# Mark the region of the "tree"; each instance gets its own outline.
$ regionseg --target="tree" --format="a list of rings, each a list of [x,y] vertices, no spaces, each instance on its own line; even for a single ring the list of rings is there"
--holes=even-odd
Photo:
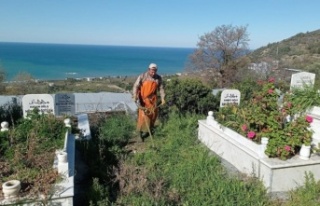
[[[25,94],[32,93],[36,93],[35,87],[36,81],[32,76],[32,75],[26,72],[19,72],[14,78],[13,82],[11,83],[10,92],[14,94],[24,95]]]
[[[210,77],[214,80],[218,82],[221,87],[227,84],[232,83],[232,78],[236,72],[239,64],[241,64],[241,59],[248,51],[248,42],[249,40],[247,32],[247,26],[240,26],[240,27],[229,25],[224,25],[217,27],[211,32],[205,34],[199,38],[199,42],[197,44],[198,47],[195,51],[190,57],[190,68],[191,70],[204,72],[204,76],[208,78]]]

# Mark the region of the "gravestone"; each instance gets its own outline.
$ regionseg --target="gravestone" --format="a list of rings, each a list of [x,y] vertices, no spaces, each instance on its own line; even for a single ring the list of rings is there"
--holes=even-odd
[[[239,90],[233,89],[225,89],[227,90],[223,90],[221,94],[220,105],[220,107],[223,107],[229,104],[238,104],[238,105],[240,104],[240,100],[241,94]]]
[[[313,86],[315,81],[315,75],[314,73],[304,72],[298,72],[300,73],[292,74],[291,79],[290,90],[295,89],[300,89],[304,87],[304,85],[309,86]]]
[[[54,101],[52,96],[48,94],[28,94],[23,96],[22,101],[23,113],[24,117],[26,117],[29,111],[30,113],[33,109],[38,108],[40,114],[46,114],[50,113],[54,114]]]
[[[55,104],[55,115],[67,115],[71,116],[75,114],[75,95],[73,94],[55,94],[54,98]]]

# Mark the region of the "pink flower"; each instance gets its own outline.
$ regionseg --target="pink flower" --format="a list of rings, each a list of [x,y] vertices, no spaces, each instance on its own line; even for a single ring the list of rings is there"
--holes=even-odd
[[[291,149],[291,147],[287,145],[285,147],[284,145],[284,149],[287,151],[290,151]]]
[[[247,137],[250,139],[253,139],[255,136],[256,135],[254,131],[251,131],[247,133]]]
[[[245,124],[241,126],[241,130],[244,131],[246,131],[248,129],[246,125]]]
[[[287,105],[288,108],[291,108],[292,104],[291,102],[288,102]]]
[[[306,117],[306,121],[309,123],[312,123],[313,122],[313,118],[311,116],[307,115]]]
[[[275,82],[275,78],[271,77],[271,79],[270,77],[268,81],[271,83]]]
[[[272,94],[273,92],[272,88],[271,90],[270,88],[268,91],[269,94]]]

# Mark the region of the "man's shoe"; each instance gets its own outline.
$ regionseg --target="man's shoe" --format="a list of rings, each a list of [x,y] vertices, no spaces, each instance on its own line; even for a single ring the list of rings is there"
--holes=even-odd
[[[145,133],[144,132],[140,132],[140,135],[139,135],[142,142],[144,142],[145,137]]]
[[[143,143],[145,139],[150,135],[149,132],[144,132],[140,131],[139,134],[141,140]]]
[[[149,133],[147,132],[143,132],[142,135],[143,138],[147,138],[149,135]]]

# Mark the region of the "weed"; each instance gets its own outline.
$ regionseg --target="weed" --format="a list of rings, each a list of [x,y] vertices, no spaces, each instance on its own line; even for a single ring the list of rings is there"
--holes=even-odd
[[[41,115],[34,111],[29,118],[18,120],[16,125],[6,132],[0,134],[5,137],[5,140],[1,140],[1,151],[3,155],[0,158],[0,172],[1,182],[2,182],[12,179],[19,179],[22,185],[21,192],[21,196],[36,197],[40,194],[45,195],[49,195],[53,185],[58,178],[58,173],[52,166],[54,159],[54,153],[57,148],[62,148],[64,143],[64,138],[66,130],[62,120],[56,118],[52,115]]]

